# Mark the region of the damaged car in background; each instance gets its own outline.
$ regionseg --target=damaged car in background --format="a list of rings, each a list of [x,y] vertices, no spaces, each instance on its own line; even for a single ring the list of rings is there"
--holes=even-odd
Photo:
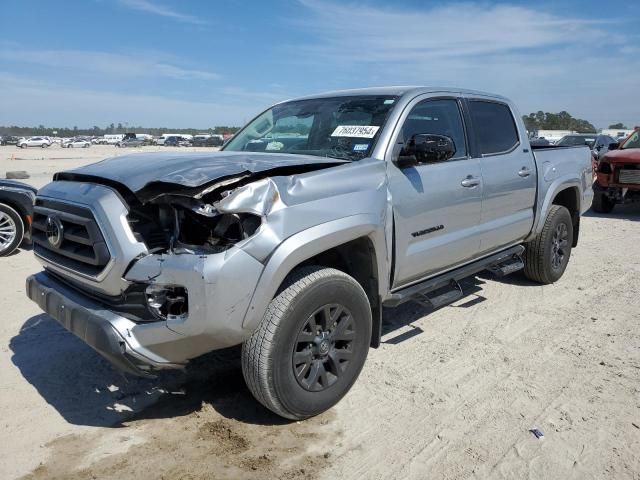
[[[27,295],[52,317],[125,372],[151,376],[155,369],[184,367],[191,359],[217,349],[242,344],[242,372],[255,399],[277,414],[290,419],[304,419],[330,408],[348,392],[362,369],[370,346],[378,347],[381,337],[382,310],[414,299],[437,309],[464,296],[459,280],[486,269],[502,276],[522,269],[528,278],[547,285],[560,279],[577,244],[581,214],[589,208],[592,199],[590,153],[586,147],[537,148],[529,146],[526,131],[512,103],[503,97],[471,91],[393,87],[329,93],[280,103],[259,114],[218,152],[192,153],[165,152],[122,156],[55,175],[54,180],[39,191],[34,205],[33,232],[34,251],[45,270],[27,278]]]

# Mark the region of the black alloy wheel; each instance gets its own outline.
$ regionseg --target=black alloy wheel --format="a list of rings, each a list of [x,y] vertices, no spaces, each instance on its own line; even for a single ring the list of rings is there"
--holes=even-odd
[[[308,318],[297,337],[292,362],[295,377],[300,385],[306,390],[316,392],[327,389],[335,383],[347,368],[352,357],[353,351],[353,342],[356,336],[356,326],[352,315],[346,307],[338,304],[330,304],[319,309]]]

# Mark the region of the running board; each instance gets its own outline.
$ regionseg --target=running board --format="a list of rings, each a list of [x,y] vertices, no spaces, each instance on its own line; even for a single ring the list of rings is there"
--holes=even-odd
[[[524,263],[520,256],[514,256],[514,257],[502,263],[491,266],[486,269],[498,277],[503,277],[517,271],[524,269]]]
[[[410,300],[415,300],[422,303],[427,303],[436,308],[452,303],[462,297],[463,293],[459,281],[487,269],[498,276],[503,276],[525,267],[521,257],[525,249],[521,244],[488,257],[476,261],[472,263],[392,293],[390,297],[382,304],[387,307],[394,307]]]
[[[449,284],[430,292],[416,294],[414,300],[426,306],[436,309],[451,304],[464,296],[462,288],[458,282],[452,280]]]

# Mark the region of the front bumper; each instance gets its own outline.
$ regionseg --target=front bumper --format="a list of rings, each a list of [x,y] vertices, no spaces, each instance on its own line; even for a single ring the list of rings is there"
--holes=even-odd
[[[117,315],[76,292],[43,271],[26,279],[26,292],[28,297],[39,305],[42,310],[112,363],[116,367],[126,372],[141,376],[153,376],[151,372],[152,368],[181,368],[183,365],[164,362],[158,358],[149,358],[145,353],[135,349],[131,330],[125,329],[128,335],[122,333],[123,324],[130,321]]]

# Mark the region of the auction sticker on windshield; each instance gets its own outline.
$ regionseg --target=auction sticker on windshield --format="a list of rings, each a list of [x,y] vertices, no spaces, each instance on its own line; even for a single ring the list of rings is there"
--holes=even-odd
[[[371,126],[343,125],[336,128],[331,135],[333,137],[340,137],[363,138],[373,138],[380,127],[378,126]]]

